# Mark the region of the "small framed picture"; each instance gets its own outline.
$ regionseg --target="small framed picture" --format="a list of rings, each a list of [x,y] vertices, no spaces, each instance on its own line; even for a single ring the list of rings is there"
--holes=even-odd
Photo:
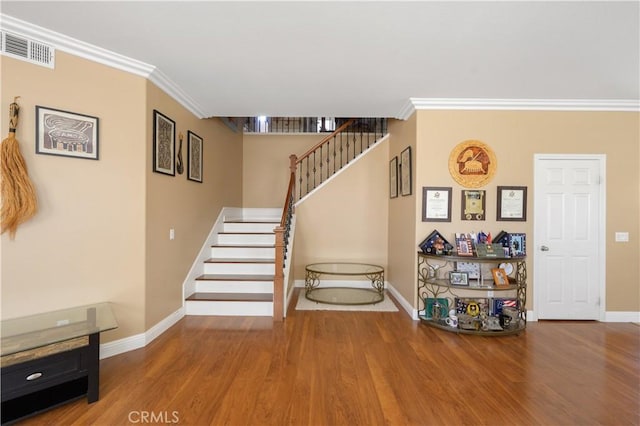
[[[527,186],[497,186],[497,221],[526,221],[527,205]]]
[[[175,122],[163,114],[154,109],[153,114],[153,172],[175,176]]]
[[[398,158],[396,155],[390,162],[390,168],[389,172],[390,176],[389,178],[390,190],[390,198],[398,198]]]
[[[462,208],[461,213],[461,220],[471,220],[478,221],[485,220],[485,190],[461,190],[462,197],[461,204]]]
[[[99,159],[99,134],[98,130],[99,118],[91,116],[39,106],[36,106],[36,153],[95,160]]]
[[[469,284],[469,276],[467,272],[453,271],[452,270],[449,274],[449,280],[451,285],[464,286],[468,286]]]
[[[494,268],[491,270],[493,277],[494,281],[494,285],[497,287],[505,287],[509,286],[509,280],[505,270],[501,268]]]
[[[400,161],[400,180],[401,196],[407,196],[412,194],[412,180],[411,157],[411,148],[410,146],[401,152]]]
[[[201,183],[202,183],[203,163],[203,139],[191,131],[188,131],[187,138],[188,138],[187,159],[187,179]]]

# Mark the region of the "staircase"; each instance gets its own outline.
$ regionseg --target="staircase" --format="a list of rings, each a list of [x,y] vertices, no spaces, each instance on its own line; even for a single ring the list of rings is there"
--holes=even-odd
[[[212,236],[210,246],[210,256],[197,267],[203,272],[195,278],[195,292],[187,297],[185,303],[185,315],[252,316],[273,316],[273,295],[275,268],[275,239],[274,228],[280,224],[280,209],[242,209],[241,214],[235,217],[223,217],[218,227],[219,231]]]

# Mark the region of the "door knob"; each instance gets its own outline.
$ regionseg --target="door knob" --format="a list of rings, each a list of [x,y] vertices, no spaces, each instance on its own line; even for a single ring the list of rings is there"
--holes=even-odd
[[[544,246],[541,246],[540,250],[543,251],[549,251],[549,247],[542,245]]]

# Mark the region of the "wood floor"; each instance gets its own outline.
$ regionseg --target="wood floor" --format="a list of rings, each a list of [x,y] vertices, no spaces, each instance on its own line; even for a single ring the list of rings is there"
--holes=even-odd
[[[145,348],[101,360],[101,399],[90,406],[83,399],[22,422],[31,425],[111,425],[144,424],[217,425],[533,425],[638,425],[640,421],[640,326],[631,323],[555,322],[530,323],[523,335],[498,338],[458,335],[433,329],[411,320],[405,312],[365,312],[297,311],[291,308],[285,323],[273,323],[269,318],[186,317]]]

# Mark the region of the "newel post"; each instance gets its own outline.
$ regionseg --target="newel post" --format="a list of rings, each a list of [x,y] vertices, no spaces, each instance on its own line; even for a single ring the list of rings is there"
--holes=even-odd
[[[277,226],[274,230],[275,234],[275,269],[273,295],[273,317],[274,321],[282,321],[284,317],[284,233],[285,229],[281,226]]]

